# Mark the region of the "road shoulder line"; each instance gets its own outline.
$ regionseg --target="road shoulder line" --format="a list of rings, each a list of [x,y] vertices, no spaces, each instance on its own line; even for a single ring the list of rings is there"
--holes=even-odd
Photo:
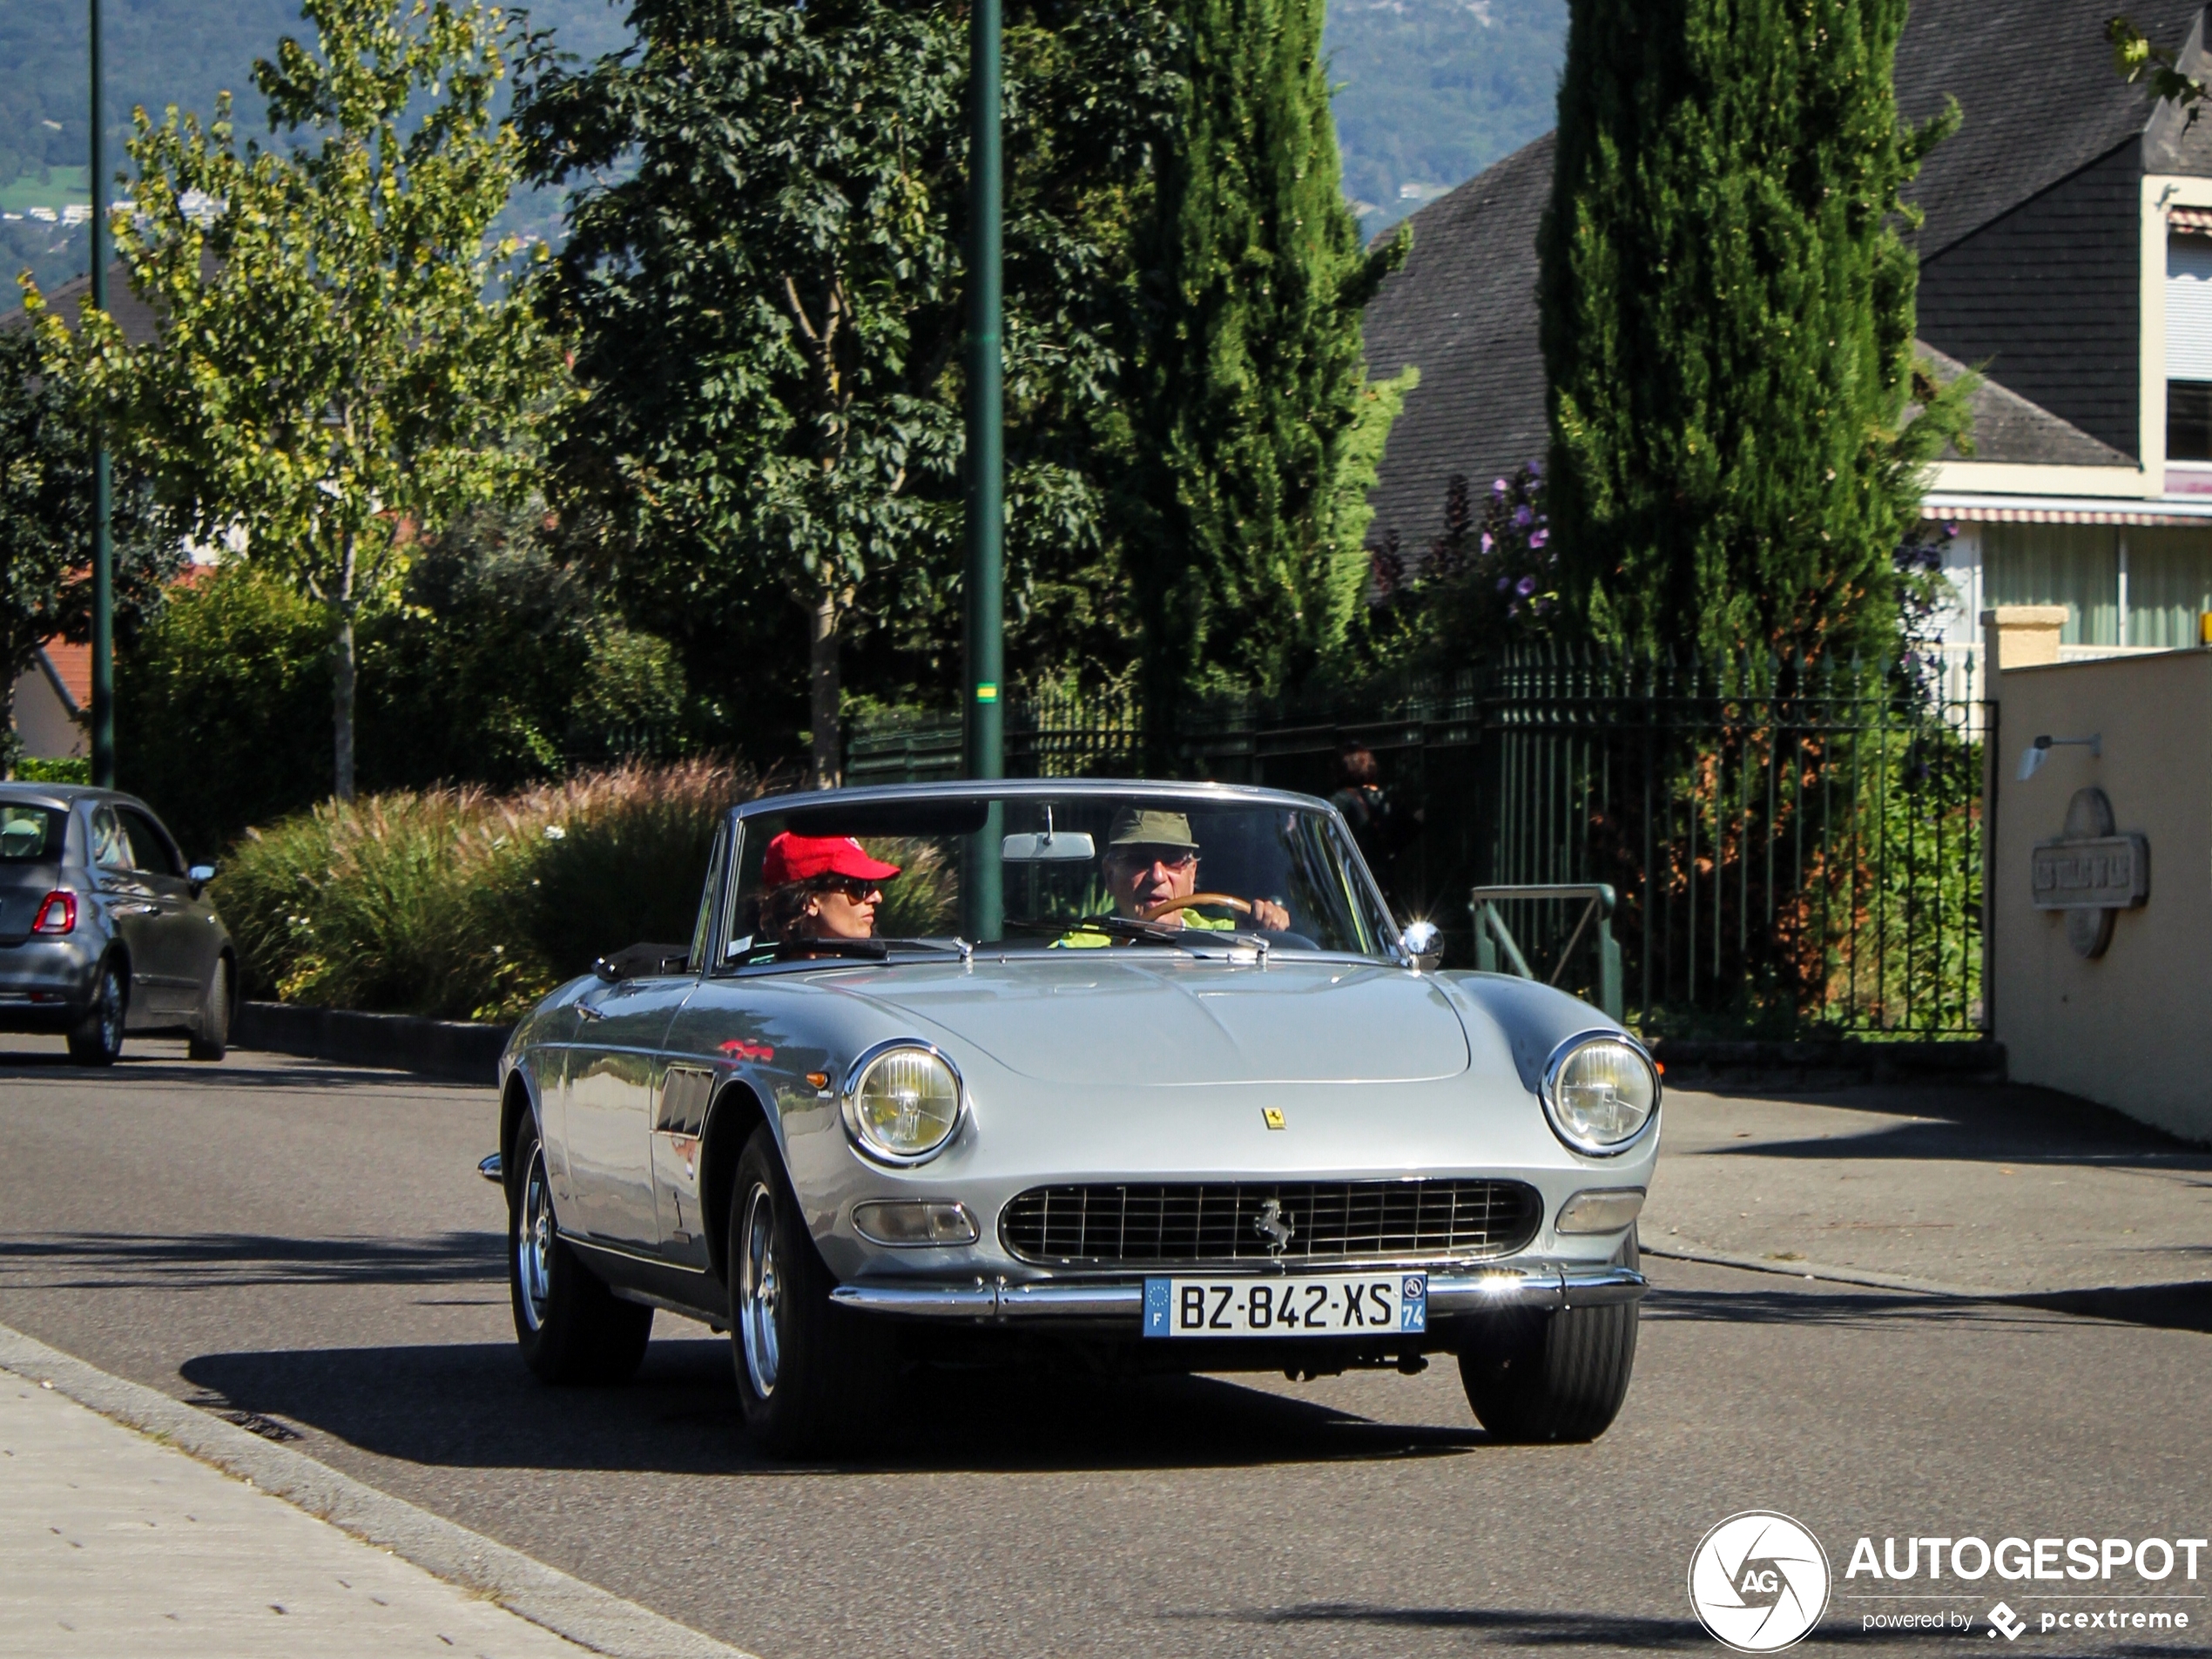
[[[612,1659],[754,1659],[745,1653],[324,1465],[304,1453],[269,1441],[149,1387],[112,1375],[0,1324],[0,1367],[51,1387],[103,1416],[148,1434],[446,1580],[488,1595],[515,1614]]]

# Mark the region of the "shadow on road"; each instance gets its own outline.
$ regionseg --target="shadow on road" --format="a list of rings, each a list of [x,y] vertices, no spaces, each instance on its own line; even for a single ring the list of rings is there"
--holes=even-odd
[[[1759,1100],[1842,1109],[1893,1118],[1887,1126],[1781,1141],[1752,1135],[1745,1142],[1701,1148],[1689,1156],[1996,1163],[2126,1162],[2132,1158],[2153,1158],[2163,1168],[2212,1170],[2212,1150],[2094,1103],[2044,1089],[2018,1087],[1883,1088],[1831,1094],[1762,1093]]]
[[[181,1053],[180,1043],[168,1055],[135,1055],[128,1039],[123,1056],[112,1069],[79,1068],[65,1053],[0,1049],[0,1081],[64,1081],[80,1083],[105,1081],[132,1085],[219,1085],[225,1090],[294,1089],[354,1086],[401,1089],[415,1096],[428,1092],[492,1092],[496,1081],[488,1074],[480,1086],[395,1069],[365,1068],[301,1058],[278,1064],[197,1063],[172,1056]]]
[[[0,1238],[0,1272],[10,1289],[192,1288],[314,1284],[436,1284],[504,1279],[503,1235],[476,1231],[452,1231],[418,1238],[307,1238],[253,1234],[158,1235],[107,1233],[32,1234]]]
[[[1726,1291],[1655,1288],[1642,1306],[1645,1320],[1756,1325],[1806,1325],[1953,1324],[1964,1319],[2050,1328],[2070,1328],[2084,1318],[2165,1329],[2212,1333],[2212,1280],[2173,1285],[2060,1291],[1981,1299],[1837,1288]]]
[[[1239,1467],[1335,1460],[1370,1460],[1457,1454],[1484,1443],[1479,1429],[1382,1424],[1320,1404],[1210,1378],[1106,1379],[1031,1367],[921,1371],[921,1409],[901,1418],[922,1453],[881,1453],[825,1467],[770,1463],[752,1450],[738,1411],[725,1339],[656,1339],[637,1381],[617,1388],[550,1388],[528,1375],[511,1345],[486,1344],[211,1354],[188,1360],[179,1373],[204,1393],[195,1405],[303,1424],[377,1456],[429,1466],[769,1475],[843,1472],[1052,1472]]]

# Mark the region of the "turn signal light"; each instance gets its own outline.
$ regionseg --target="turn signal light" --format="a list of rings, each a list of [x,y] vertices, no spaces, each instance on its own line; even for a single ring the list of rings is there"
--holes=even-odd
[[[59,935],[70,934],[76,925],[78,908],[74,894],[66,891],[57,890],[49,894],[41,903],[31,931],[37,935]]]

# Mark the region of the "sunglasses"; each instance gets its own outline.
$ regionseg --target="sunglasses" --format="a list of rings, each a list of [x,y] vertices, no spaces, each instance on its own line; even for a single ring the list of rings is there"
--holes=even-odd
[[[1195,850],[1169,846],[1134,844],[1113,849],[1113,858],[1117,864],[1131,869],[1143,869],[1157,864],[1173,871],[1186,868],[1197,863],[1198,854]]]
[[[817,891],[840,894],[849,902],[859,904],[880,889],[880,882],[857,878],[833,877],[822,882]]]

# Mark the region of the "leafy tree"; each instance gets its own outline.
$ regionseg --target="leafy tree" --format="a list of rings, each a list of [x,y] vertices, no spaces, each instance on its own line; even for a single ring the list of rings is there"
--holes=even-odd
[[[1929,149],[1956,125],[1956,110],[1916,128],[1899,125],[1891,73],[1906,0],[1572,0],[1553,199],[1541,234],[1540,300],[1554,438],[1549,508],[1566,570],[1568,602],[1600,642],[1639,650],[1694,648],[1710,656],[1752,648],[1785,656],[1888,651],[1897,623],[1896,550],[1916,524],[1920,469],[1960,428],[1966,381],[1941,392],[1911,361],[1917,266],[1898,230],[1914,220],[1898,197]],[[1925,408],[1907,419],[1917,377]]]
[[[1142,532],[1132,540],[1132,575],[1145,631],[1145,705],[1158,723],[1190,689],[1226,683],[1268,696],[1296,685],[1342,642],[1366,571],[1363,489],[1346,487],[1348,472],[1372,479],[1373,458],[1409,381],[1386,395],[1366,387],[1359,328],[1361,310],[1379,281],[1404,260],[1404,235],[1365,255],[1339,187],[1339,162],[1321,45],[1322,0],[1185,0],[1182,61],[1186,67],[1175,141],[1159,155],[1157,207],[1141,243],[1151,327],[1139,371]]]
[[[631,13],[639,46],[575,72],[543,60],[521,105],[538,179],[576,182],[566,246],[544,289],[549,309],[579,341],[575,370],[590,394],[572,413],[556,452],[564,509],[601,533],[597,554],[641,621],[684,642],[696,679],[792,683],[790,644],[803,617],[814,776],[834,779],[847,644],[858,631],[888,647],[944,651],[956,610],[967,20],[954,6],[886,0],[641,0]],[[1010,593],[1050,631],[1111,631],[1095,605],[1103,454],[1109,448],[1119,223],[1140,180],[1145,137],[1167,108],[1156,11],[1087,0],[1015,7],[1008,33],[1007,381]]]
[[[110,318],[91,313],[74,341],[51,315],[41,327],[49,357],[202,539],[243,529],[248,557],[273,570],[323,609],[331,642],[335,793],[350,799],[355,786],[356,614],[403,571],[412,534],[435,528],[467,502],[518,491],[529,473],[526,438],[556,399],[558,363],[529,307],[516,298],[486,298],[515,249],[484,239],[516,180],[520,140],[492,105],[520,38],[516,14],[435,0],[307,0],[303,14],[319,32],[314,51],[288,37],[253,72],[284,147],[236,146],[226,98],[205,130],[195,117],[137,118],[132,214],[116,219],[117,247],[136,289],[165,320],[158,341],[132,348]]]
[[[563,563],[543,510],[478,506],[418,547],[390,602],[363,610],[359,624],[359,785],[362,793],[466,782],[507,790],[559,775],[573,765],[679,751],[685,718],[684,679],[665,642],[627,629],[577,570]],[[252,560],[230,562],[179,590],[131,647],[118,653],[120,765],[133,789],[154,802],[191,845],[214,850],[244,830],[308,806],[322,793],[315,708],[327,698],[327,631],[322,608]]]
[[[83,424],[73,417],[62,387],[39,372],[37,345],[27,330],[0,328],[0,776],[8,773],[20,745],[12,725],[14,686],[45,641],[60,636],[80,643],[90,637],[93,478],[91,450]],[[118,631],[128,636],[144,613],[158,606],[162,586],[182,560],[145,489],[126,480],[115,494],[112,529]]]

